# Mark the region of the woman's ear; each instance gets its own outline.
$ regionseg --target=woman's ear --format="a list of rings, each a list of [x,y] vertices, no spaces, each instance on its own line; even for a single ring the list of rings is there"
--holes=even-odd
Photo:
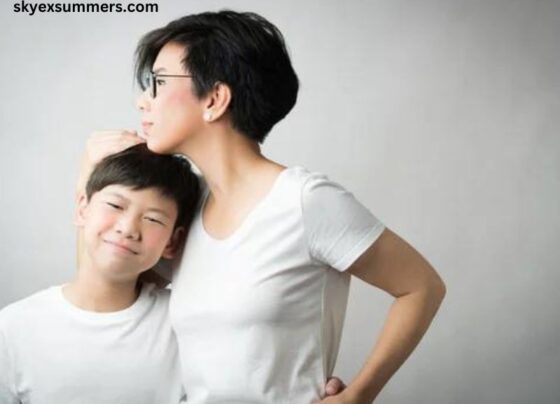
[[[212,122],[217,120],[225,114],[231,102],[232,95],[231,88],[226,84],[222,82],[216,82],[213,88],[209,93],[203,115],[203,119],[207,122]]]
[[[181,251],[186,239],[186,231],[184,227],[180,226],[174,230],[172,235],[162,254],[162,258],[171,259],[175,257],[179,251]]]
[[[75,212],[74,219],[74,224],[79,227],[83,227],[83,226],[85,222],[85,211],[88,205],[88,201],[87,196],[85,193],[83,193],[79,195],[77,202],[77,208]]]

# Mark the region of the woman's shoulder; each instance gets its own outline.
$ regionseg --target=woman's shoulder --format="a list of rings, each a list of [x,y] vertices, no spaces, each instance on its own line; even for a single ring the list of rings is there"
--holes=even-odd
[[[287,181],[298,185],[302,188],[308,186],[309,183],[324,181],[330,181],[327,175],[319,171],[315,171],[302,166],[294,166],[288,167],[284,170],[283,174],[287,180]]]
[[[293,188],[303,195],[311,194],[319,190],[325,190],[334,189],[339,190],[343,189],[341,185],[334,181],[326,174],[322,172],[309,169],[302,166],[294,166],[286,169],[285,173],[286,183],[290,184]]]

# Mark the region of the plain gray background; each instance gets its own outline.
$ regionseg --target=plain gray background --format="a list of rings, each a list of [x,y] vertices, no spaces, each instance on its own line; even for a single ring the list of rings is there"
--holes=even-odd
[[[3,2],[0,23],[0,135],[0,258],[0,307],[50,285],[67,281],[74,272],[73,196],[79,158],[87,137],[95,129],[139,128],[132,74],[132,53],[140,35],[186,13],[225,8],[256,11],[273,21],[284,33],[302,84],[297,107],[274,129],[264,148],[268,155],[288,165],[297,164],[327,173],[356,194],[379,218],[423,253],[442,275],[449,289],[445,302],[422,343],[379,396],[378,403],[467,403],[560,403],[559,237],[560,219],[560,1],[411,1],[160,1],[158,14],[15,14],[12,1]],[[390,296],[354,281],[336,374],[348,381],[356,374],[375,340],[392,300]]]

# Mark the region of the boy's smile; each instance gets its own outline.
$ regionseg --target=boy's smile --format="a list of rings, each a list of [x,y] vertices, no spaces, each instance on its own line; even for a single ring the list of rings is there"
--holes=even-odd
[[[103,240],[104,242],[113,247],[115,251],[123,253],[126,255],[137,255],[140,253],[136,251],[135,251],[134,247],[129,247],[126,243],[115,241],[107,240]]]

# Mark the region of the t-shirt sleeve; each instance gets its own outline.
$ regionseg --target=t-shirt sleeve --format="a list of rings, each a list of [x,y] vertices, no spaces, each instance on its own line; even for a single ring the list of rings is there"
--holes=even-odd
[[[2,325],[0,322],[0,403],[5,404],[19,404],[21,403],[16,394],[14,385],[13,376],[14,372],[12,360],[10,356],[9,349],[4,333],[2,329]]]
[[[346,271],[365,250],[375,242],[385,228],[382,222],[378,219],[348,191],[338,184],[330,180],[324,175],[312,172],[305,182],[302,191],[302,210],[304,226],[307,238],[310,254],[315,260],[328,265],[340,271]]]

